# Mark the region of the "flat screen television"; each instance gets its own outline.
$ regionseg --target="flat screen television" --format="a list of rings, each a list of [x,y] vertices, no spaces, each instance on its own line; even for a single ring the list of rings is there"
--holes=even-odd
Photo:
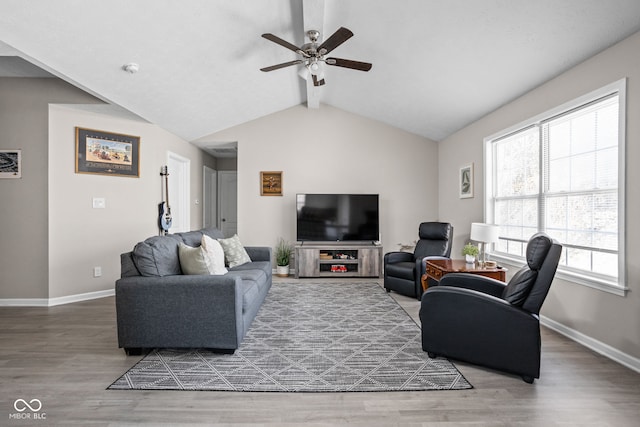
[[[297,223],[297,241],[332,242],[346,241],[357,242],[375,241],[379,240],[379,194],[297,194],[296,199]]]

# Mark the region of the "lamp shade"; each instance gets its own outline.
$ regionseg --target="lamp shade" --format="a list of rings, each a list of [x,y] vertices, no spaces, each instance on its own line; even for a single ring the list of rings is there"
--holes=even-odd
[[[499,227],[495,225],[491,224],[479,223],[472,223],[471,228],[470,239],[478,242],[487,243],[493,243],[498,241],[499,233]]]

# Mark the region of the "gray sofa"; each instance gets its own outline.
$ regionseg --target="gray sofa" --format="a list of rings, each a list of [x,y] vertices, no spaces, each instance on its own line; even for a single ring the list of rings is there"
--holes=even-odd
[[[115,284],[118,337],[119,348],[124,348],[127,354],[140,354],[144,348],[206,348],[231,354],[238,348],[272,285],[271,247],[245,247],[251,262],[232,268],[225,275],[182,275],[178,253],[179,241],[193,247],[200,245],[203,233],[215,239],[224,237],[220,231],[214,228],[182,233],[151,237],[137,244],[133,251],[121,254],[121,277]]]

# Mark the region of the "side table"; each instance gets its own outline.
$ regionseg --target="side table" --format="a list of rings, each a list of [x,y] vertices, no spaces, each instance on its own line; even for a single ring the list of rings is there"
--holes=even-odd
[[[471,264],[467,264],[465,260],[438,259],[427,260],[426,267],[426,273],[421,277],[421,282],[423,290],[428,289],[428,278],[439,282],[444,275],[451,273],[464,273],[477,274],[499,280],[505,282],[507,269],[503,268],[483,268],[477,263]]]

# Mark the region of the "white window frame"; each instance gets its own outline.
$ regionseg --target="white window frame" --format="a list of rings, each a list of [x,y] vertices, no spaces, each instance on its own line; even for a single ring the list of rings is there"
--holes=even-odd
[[[619,110],[618,149],[618,273],[616,281],[608,280],[594,273],[580,272],[559,266],[556,274],[558,278],[622,296],[625,296],[629,289],[626,284],[626,269],[625,236],[626,224],[625,211],[626,189],[626,148],[626,78],[619,80],[506,129],[484,138],[484,183],[485,187],[484,214],[485,222],[490,222],[493,217],[493,209],[492,198],[494,193],[493,170],[492,141],[520,131],[532,126],[539,126],[542,122],[607,96],[617,94]],[[524,258],[502,253],[498,253],[494,251],[491,257],[516,266],[524,264]]]

